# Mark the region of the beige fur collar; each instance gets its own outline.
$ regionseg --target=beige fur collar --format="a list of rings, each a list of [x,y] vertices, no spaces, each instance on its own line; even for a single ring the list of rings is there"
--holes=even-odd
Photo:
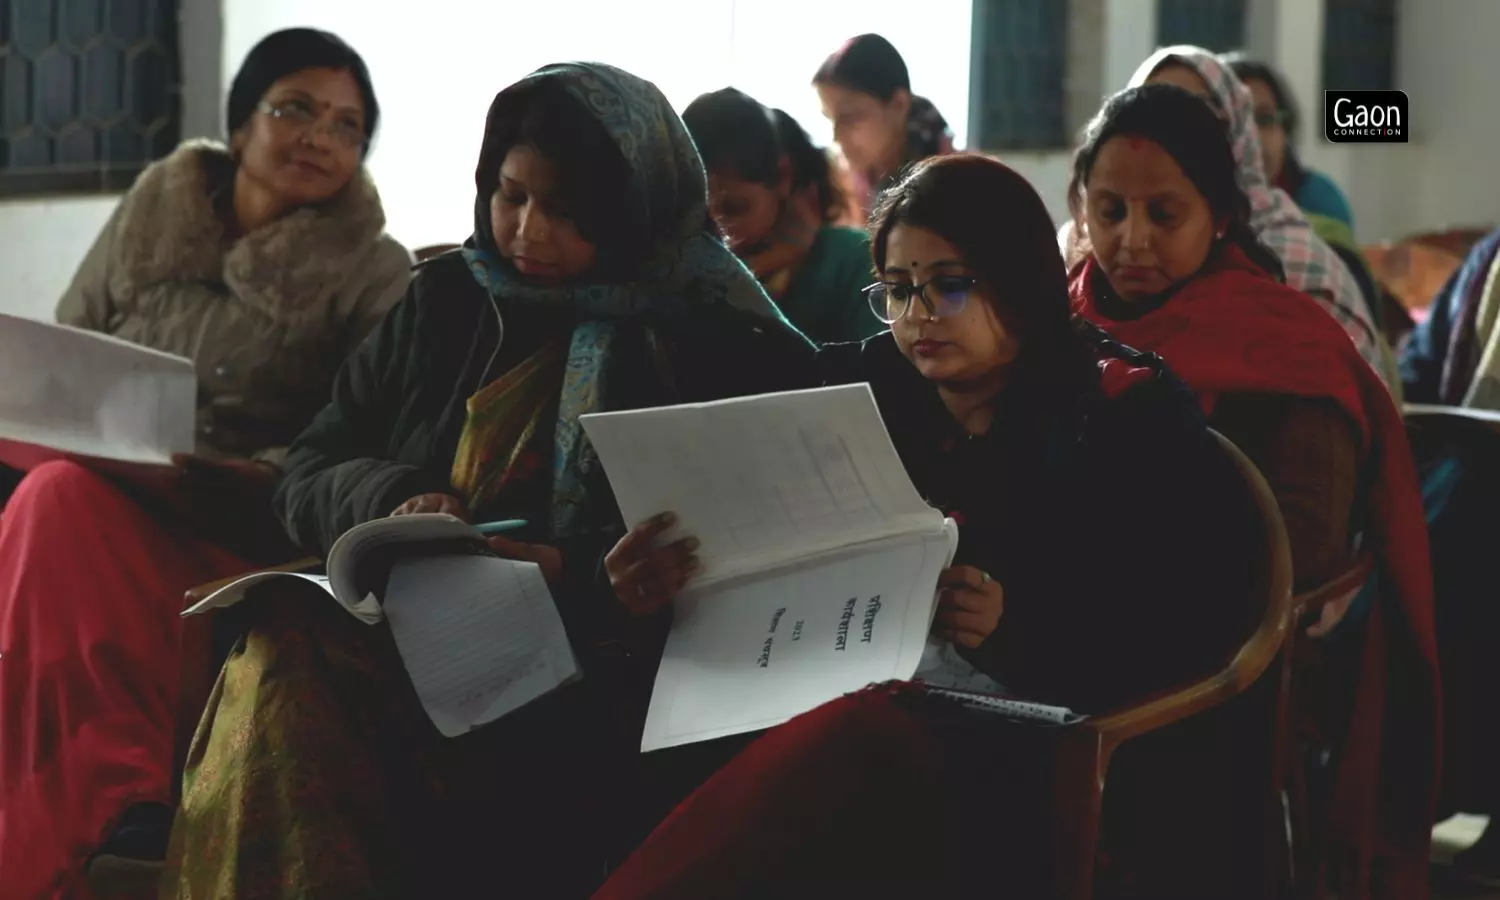
[[[166,281],[222,281],[239,298],[278,318],[312,311],[360,271],[362,263],[383,232],[386,220],[377,190],[363,166],[342,192],[321,206],[301,208],[225,246],[225,228],[214,208],[214,195],[229,188],[234,166],[225,146],[207,141],[190,141],[147,169],[121,202],[117,216],[111,262],[115,277],[122,277],[136,290]]]

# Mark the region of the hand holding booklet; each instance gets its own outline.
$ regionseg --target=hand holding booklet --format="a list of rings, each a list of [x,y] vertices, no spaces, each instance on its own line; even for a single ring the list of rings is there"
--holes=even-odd
[[[581,421],[602,462],[626,522],[638,523],[666,510],[677,514],[678,525],[663,541],[689,534],[699,539],[703,573],[680,594],[649,708],[641,749],[647,751],[770,727],[870,683],[910,678],[917,669],[935,609],[937,580],[957,549],[957,527],[920,498],[895,451],[868,385],[861,384],[682,406],[589,415]]]
[[[439,514],[394,517],[364,523],[343,534],[329,551],[325,575],[263,571],[238,579],[182,613],[189,616],[239,603],[251,587],[273,580],[299,578],[320,587],[355,617],[369,624],[388,621],[400,655],[424,708],[441,733],[453,737],[493,721],[577,678],[579,671],[560,616],[538,565],[493,557],[480,531],[455,517]]]

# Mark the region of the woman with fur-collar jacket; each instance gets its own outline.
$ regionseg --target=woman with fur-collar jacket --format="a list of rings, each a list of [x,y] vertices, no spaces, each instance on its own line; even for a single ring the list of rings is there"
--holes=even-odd
[[[48,462],[28,472],[0,516],[0,862],[7,897],[69,897],[119,890],[131,878],[151,879],[162,862],[170,816],[181,600],[189,587],[249,570],[276,552],[252,539],[257,521],[271,522],[269,500],[286,447],[328,400],[335,371],[402,293],[409,279],[410,254],[384,232],[385,213],[362,163],[379,115],[365,63],[343,40],[323,32],[296,28],[269,36],[248,55],[227,99],[230,146],[191,141],[145,171],[118,205],[57,307],[58,321],[192,359],[198,371],[197,446],[167,481],[152,485],[116,480],[75,462]]]

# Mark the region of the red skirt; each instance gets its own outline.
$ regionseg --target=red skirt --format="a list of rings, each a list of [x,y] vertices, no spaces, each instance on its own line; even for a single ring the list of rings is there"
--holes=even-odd
[[[0,869],[5,897],[34,898],[88,897],[81,872],[85,861],[127,807],[138,802],[171,803],[174,729],[177,708],[182,601],[186,589],[250,569],[250,565],[232,553],[194,536],[187,527],[151,513],[113,483],[76,463],[56,461],[40,465],[25,477],[0,515]]]

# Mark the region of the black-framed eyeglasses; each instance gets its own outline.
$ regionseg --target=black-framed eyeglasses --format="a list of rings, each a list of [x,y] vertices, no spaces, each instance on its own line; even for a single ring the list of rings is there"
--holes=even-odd
[[[310,135],[318,126],[320,117],[305,101],[293,99],[275,105],[262,101],[256,106],[260,112]],[[349,149],[362,149],[366,143],[366,137],[362,128],[344,119],[336,119],[323,126],[336,141]]]
[[[1254,114],[1254,120],[1256,125],[1261,128],[1268,128],[1280,125],[1285,125],[1288,119],[1287,111],[1278,109],[1279,110],[1256,111]]]
[[[893,282],[878,282],[863,289],[875,316],[886,324],[893,324],[909,314],[915,299],[920,298],[929,316],[936,318],[952,317],[963,311],[977,283],[975,278],[963,275],[946,274],[936,276],[921,284]]]

